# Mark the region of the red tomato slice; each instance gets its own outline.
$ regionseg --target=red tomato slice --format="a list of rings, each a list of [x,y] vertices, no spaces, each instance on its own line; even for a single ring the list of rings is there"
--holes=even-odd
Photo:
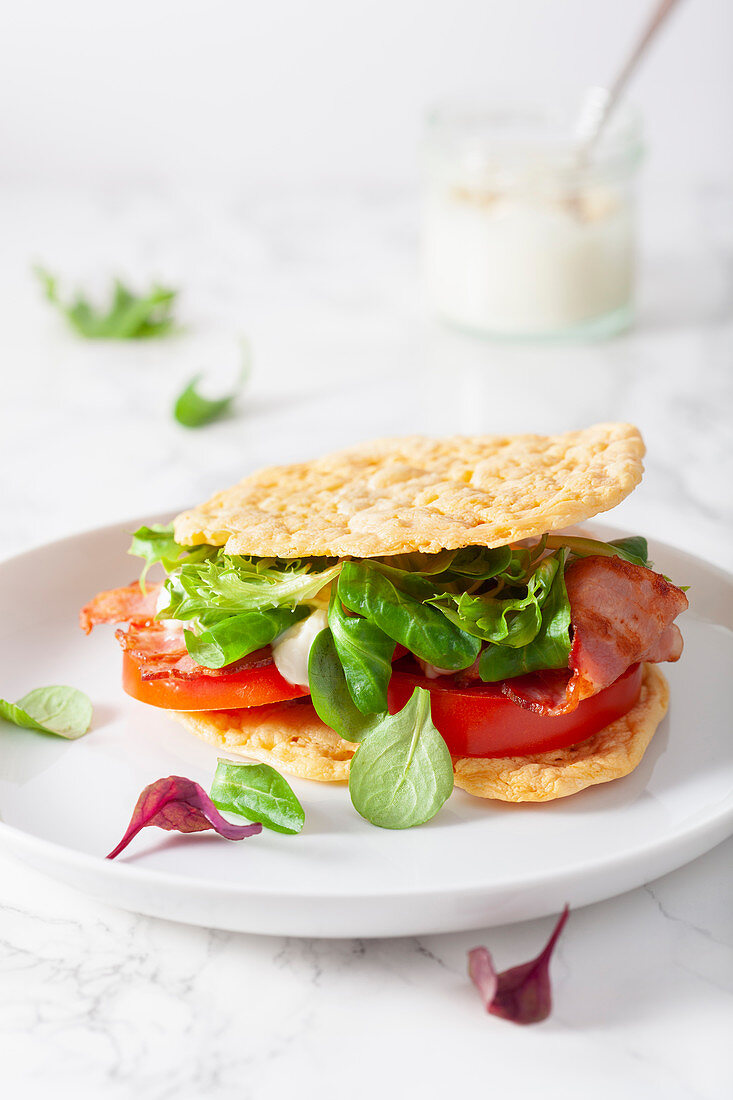
[[[192,677],[184,679],[168,677],[143,681],[139,663],[127,653],[123,653],[123,688],[131,696],[143,702],[162,708],[191,711],[196,710],[226,710],[257,706],[307,696],[309,690],[291,684],[282,677],[272,662],[225,675]]]
[[[641,690],[642,665],[632,666],[610,686],[594,696],[581,701],[573,712],[556,716],[539,715],[514,703],[500,692],[500,685],[490,684],[462,688],[438,683],[419,674],[394,670],[389,686],[388,703],[390,712],[394,713],[403,707],[417,686],[430,691],[432,720],[454,756],[495,757],[532,754],[549,751],[578,743],[628,712],[637,701]]]

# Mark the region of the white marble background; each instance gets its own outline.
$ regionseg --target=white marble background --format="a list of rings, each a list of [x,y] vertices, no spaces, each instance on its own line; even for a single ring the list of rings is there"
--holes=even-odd
[[[648,214],[639,324],[634,333],[606,344],[573,348],[488,345],[441,330],[424,315],[416,272],[416,206],[412,192],[389,188],[266,190],[230,195],[124,187],[64,195],[50,190],[5,189],[0,206],[1,466],[0,536],[4,555],[79,529],[128,516],[164,514],[202,497],[257,463],[299,458],[373,434],[409,431],[558,430],[606,419],[628,418],[642,426],[650,452],[643,486],[613,514],[615,522],[673,542],[726,568],[733,566],[731,416],[733,215],[725,192],[700,189]],[[525,960],[545,941],[551,921],[419,939],[339,942],[250,937],[181,926],[111,910],[0,857],[0,1095],[157,1100],[176,1097],[236,1098],[501,1094],[519,1096],[722,1100],[733,1088],[730,1036],[733,1019],[732,840],[692,864],[640,890],[573,913],[554,961],[556,1009],[550,1022],[525,1030],[485,1015],[465,976],[466,948],[484,941],[502,967]],[[28,269],[33,259],[102,292],[105,273],[166,279],[184,288],[179,313],[187,331],[168,341],[120,345],[78,341],[42,301]],[[238,337],[246,332],[254,348],[255,374],[232,419],[192,434],[174,424],[169,413],[175,392],[200,368],[222,387],[237,370]]]

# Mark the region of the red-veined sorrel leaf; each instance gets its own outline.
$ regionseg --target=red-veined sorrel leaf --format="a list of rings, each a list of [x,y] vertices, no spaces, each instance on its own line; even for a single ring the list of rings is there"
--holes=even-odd
[[[213,829],[220,835],[231,840],[238,840],[262,832],[261,824],[236,825],[224,820],[205,791],[199,784],[181,776],[170,776],[156,781],[145,787],[139,797],[128,827],[122,839],[106,858],[114,859],[143,827],[150,826],[186,833]]]
[[[539,955],[529,962],[497,974],[489,950],[482,946],[469,951],[469,976],[481,995],[487,1011],[517,1024],[527,1024],[540,1022],[549,1016],[552,1003],[549,973],[549,965],[553,950],[569,915],[569,907],[566,905],[547,944]]]

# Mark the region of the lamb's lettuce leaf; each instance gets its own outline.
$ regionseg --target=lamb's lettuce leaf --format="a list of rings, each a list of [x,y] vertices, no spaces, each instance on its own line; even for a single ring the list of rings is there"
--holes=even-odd
[[[350,764],[349,790],[354,807],[367,820],[382,828],[401,829],[420,825],[433,817],[451,794],[453,787],[453,766],[448,748],[431,720],[430,692],[417,687],[408,702],[397,714],[384,716],[372,729],[365,733]]]
[[[350,616],[345,613],[335,592],[330,605],[328,619],[337,656],[343,669],[351,697],[361,713],[366,714],[384,712],[387,708],[387,690],[392,671],[392,659],[396,643],[370,620],[359,616]]]
[[[14,704],[0,699],[0,717],[20,727],[56,735],[68,739],[77,739],[88,731],[92,717],[92,704],[87,695],[76,688],[65,686],[50,686],[31,690]]]
[[[326,628],[317,635],[310,649],[308,664],[308,678],[313,706],[320,719],[344,739],[350,741],[359,741],[369,729],[379,721],[382,715],[364,715],[357,707],[351,695],[344,670],[336,650],[331,628]]]

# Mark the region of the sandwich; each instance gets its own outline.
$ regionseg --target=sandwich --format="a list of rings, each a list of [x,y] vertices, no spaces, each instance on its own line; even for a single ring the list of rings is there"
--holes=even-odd
[[[309,462],[263,469],[165,525],[145,526],[135,533],[130,552],[145,559],[142,577],[126,587],[99,593],[80,613],[82,629],[114,621],[123,654],[123,687],[132,698],[170,712],[184,727],[228,755],[262,761],[302,778],[325,782],[347,781],[356,810],[375,824],[396,828],[422,823],[434,815],[456,786],[479,798],[512,802],[553,800],[628,774],[638,765],[668,706],[668,685],[658,665],[679,659],[683,642],[675,619],[688,605],[685,592],[652,568],[645,538],[635,536],[604,543],[576,526],[621,502],[642,480],[644,445],[635,426],[613,422],[553,436],[530,435],[392,438],[359,445]],[[152,564],[162,564],[165,578],[153,584],[146,574]]]

